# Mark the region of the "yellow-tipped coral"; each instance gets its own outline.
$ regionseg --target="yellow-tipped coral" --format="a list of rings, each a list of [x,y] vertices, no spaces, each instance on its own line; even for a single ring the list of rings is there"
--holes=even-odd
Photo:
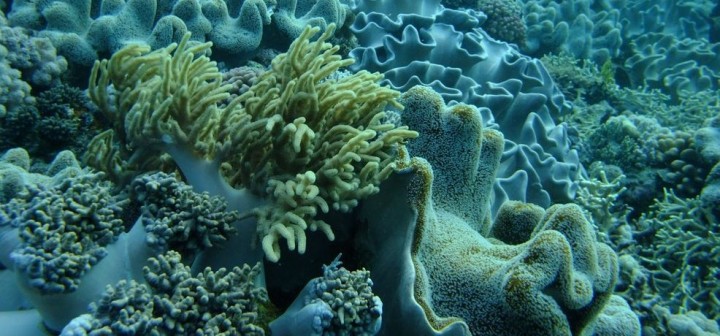
[[[217,104],[228,97],[229,86],[222,85],[222,76],[214,62],[204,55],[211,47],[211,43],[190,45],[190,34],[186,33],[180,43],[150,52],[149,46],[139,44],[127,46],[116,53],[108,60],[97,61],[93,67],[89,83],[89,95],[93,101],[113,124],[113,129],[92,141],[86,160],[93,167],[124,176],[114,176],[120,180],[127,180],[137,172],[159,169],[162,165],[163,144],[173,144],[190,147],[195,154],[201,157],[211,157],[215,151],[217,124],[221,111]],[[110,150],[108,138],[121,142],[117,149]],[[223,108],[229,111],[236,107],[233,103]]]
[[[394,170],[397,150],[407,140],[417,136],[416,132],[385,122],[384,108],[389,105],[402,108],[396,100],[400,93],[380,85],[381,74],[363,71],[345,76],[335,76],[336,71],[354,62],[336,55],[339,47],[325,42],[332,36],[335,26],[331,25],[315,42],[310,40],[320,31],[318,27],[306,28],[285,54],[281,54],[273,60],[271,69],[262,75],[251,89],[239,98],[243,113],[229,112],[222,117],[220,136],[225,144],[223,155],[233,168],[225,170],[231,185],[248,187],[254,192],[270,199],[270,204],[255,211],[258,217],[258,233],[262,238],[262,246],[269,260],[276,261],[280,258],[280,239],[286,239],[289,249],[303,253],[306,245],[305,230],[320,230],[332,241],[334,236],[331,226],[316,216],[334,210],[347,213],[358,204],[358,200],[377,192],[380,183]]]

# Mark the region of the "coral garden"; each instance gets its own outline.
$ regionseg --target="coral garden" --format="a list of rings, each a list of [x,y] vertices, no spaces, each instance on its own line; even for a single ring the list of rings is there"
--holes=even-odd
[[[711,1],[585,0],[43,0],[0,1],[0,330],[15,335],[592,335],[720,335],[720,5]]]

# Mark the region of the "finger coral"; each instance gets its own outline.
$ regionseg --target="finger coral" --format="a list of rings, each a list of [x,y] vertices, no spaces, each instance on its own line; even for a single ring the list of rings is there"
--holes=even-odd
[[[178,180],[174,175],[160,172],[139,177],[131,184],[133,196],[142,203],[141,210],[141,220],[148,234],[148,243],[162,252],[169,249],[181,253],[184,257],[191,256],[200,250],[212,247],[225,241],[234,231],[233,223],[239,219],[239,214],[235,211],[227,211],[227,202],[219,196],[211,196],[207,193],[194,193],[192,187]]]
[[[150,171],[162,167],[162,144],[176,144],[180,146],[191,146],[194,153],[200,157],[212,155],[216,141],[213,136],[220,113],[217,103],[230,96],[227,92],[229,86],[222,85],[222,78],[214,62],[202,55],[210,48],[211,42],[190,46],[188,33],[181,42],[152,52],[148,46],[135,44],[126,47],[114,54],[110,59],[96,62],[90,78],[89,95],[93,101],[113,124],[113,129],[106,131],[91,141],[86,159],[92,167],[109,172],[115,180],[127,182],[142,171]],[[119,142],[120,146],[114,149],[108,139]],[[224,109],[235,108],[233,103]]]
[[[269,326],[273,335],[281,336],[330,335],[348,335],[369,336],[377,333],[382,321],[382,302],[372,291],[373,283],[367,270],[350,271],[342,267],[338,257],[329,265],[323,267],[323,276],[313,279],[308,283],[285,313],[272,322]]]
[[[236,267],[231,270],[221,269],[214,272],[208,268],[198,275],[192,275],[188,266],[182,264],[179,253],[172,251],[149,259],[149,265],[144,268],[145,283],[121,281],[116,286],[108,286],[104,295],[92,308],[92,314],[80,315],[63,330],[63,335],[84,334],[91,335],[140,334],[167,335],[192,334],[197,335],[264,335],[263,329],[253,323],[257,320],[259,306],[268,301],[267,294],[264,289],[254,285],[253,281],[259,271],[259,267]]]
[[[121,219],[122,212],[128,201],[111,194],[112,184],[102,180],[102,173],[84,174],[66,180],[60,185],[45,189],[32,190],[33,197],[25,204],[15,204],[22,209],[17,217],[12,219],[16,224],[22,244],[11,255],[17,270],[27,276],[30,285],[47,294],[65,293],[75,291],[82,276],[106,254],[105,247],[115,241],[124,228]]]
[[[309,42],[319,28],[306,29],[287,51],[274,59],[270,70],[264,73],[248,92],[239,97],[242,107],[241,114],[226,109],[222,119],[220,137],[228,137],[230,146],[223,154],[233,167],[228,179],[232,185],[246,186],[255,193],[273,200],[268,206],[256,210],[259,220],[258,229],[266,255],[275,262],[279,259],[279,240],[285,239],[290,250],[296,249],[302,254],[305,249],[305,229],[320,230],[332,241],[334,237],[331,227],[317,216],[332,210],[347,212],[357,205],[358,200],[377,192],[379,183],[394,170],[397,150],[407,139],[413,138],[418,134],[387,122],[383,109],[388,105],[400,107],[396,100],[400,93],[379,85],[382,75],[362,71],[355,74],[337,78],[327,78],[339,69],[353,62],[336,54],[340,48],[326,42],[332,35],[335,26],[330,26],[315,42]]]

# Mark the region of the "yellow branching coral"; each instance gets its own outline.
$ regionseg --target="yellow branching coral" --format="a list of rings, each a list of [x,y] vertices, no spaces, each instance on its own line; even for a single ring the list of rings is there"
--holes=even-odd
[[[281,238],[286,240],[288,248],[303,253],[305,249],[305,230],[321,230],[331,240],[335,239],[331,227],[316,216],[331,210],[347,212],[358,204],[358,200],[377,192],[380,182],[387,178],[394,168],[398,149],[406,140],[417,136],[416,132],[386,122],[384,108],[389,105],[401,108],[395,99],[399,96],[399,92],[380,86],[381,74],[363,71],[345,76],[333,76],[336,71],[354,62],[336,55],[339,47],[325,42],[333,35],[334,25],[330,26],[315,42],[310,39],[319,32],[319,28],[306,28],[298,39],[292,43],[287,53],[279,55],[273,60],[271,69],[262,75],[251,89],[239,98],[243,113],[229,112],[222,117],[220,135],[225,143],[223,155],[230,164],[227,174],[230,184],[247,187],[272,200],[268,206],[258,209],[258,233],[262,239],[262,246],[269,260],[278,261]]]
[[[158,169],[161,165],[162,144],[174,144],[191,147],[195,154],[205,157],[211,156],[215,149],[215,135],[218,119],[221,113],[218,103],[229,97],[228,86],[222,86],[222,76],[214,61],[203,55],[210,49],[211,43],[204,43],[190,46],[188,32],[178,44],[172,44],[168,47],[150,52],[147,45],[130,45],[115,53],[109,60],[97,61],[93,67],[89,83],[89,95],[113,124],[113,130],[107,131],[90,144],[90,149],[86,160],[94,167],[117,174],[130,175],[136,170],[143,171]],[[116,149],[111,149],[108,140],[114,138],[121,143]],[[232,110],[236,106],[232,104],[224,110]]]

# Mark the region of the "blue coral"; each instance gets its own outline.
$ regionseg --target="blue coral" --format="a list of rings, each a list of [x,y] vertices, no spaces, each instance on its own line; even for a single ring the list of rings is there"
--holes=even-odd
[[[523,15],[527,29],[527,39],[522,48],[524,53],[538,57],[546,54],[566,52],[579,58],[588,59],[600,64],[619,56],[623,45],[621,15],[619,11],[611,6],[594,6],[591,1],[555,1],[523,0]]]
[[[62,152],[47,168],[48,175],[27,173],[30,163],[29,156],[22,150],[11,150],[0,160],[0,174],[4,177],[0,189],[9,201],[0,208],[0,252],[0,260],[5,274],[16,274],[18,291],[37,309],[47,327],[53,330],[60,330],[71,320],[84,312],[90,303],[100,299],[103,289],[122,280],[129,283],[143,280],[142,271],[147,259],[169,248],[182,249],[187,260],[194,260],[196,253],[221,241],[232,232],[231,223],[237,219],[237,213],[225,211],[225,203],[221,200],[192,192],[190,187],[165,174],[144,176],[133,184],[133,201],[125,194],[119,193],[110,182],[103,180],[102,173],[93,173],[81,169],[71,152]],[[215,275],[205,272],[205,279],[224,276],[222,272]],[[132,223],[138,214],[140,219]],[[225,291],[224,287],[216,290]]]
[[[382,319],[382,300],[372,292],[373,283],[367,270],[350,271],[341,266],[338,256],[334,261],[323,267],[323,276],[310,281],[298,296],[294,303],[288,308],[284,314],[269,325],[273,335],[284,336],[295,335],[299,336],[308,335],[375,335],[379,330]]]
[[[0,78],[0,120],[5,117],[8,113],[17,111],[25,105],[31,105],[35,101],[31,94],[31,87],[27,82],[22,79],[22,72],[12,66],[10,60],[12,56],[11,52],[4,45],[0,44],[0,73],[4,74]]]
[[[651,88],[663,89],[667,93],[676,101],[690,93],[711,89],[716,91],[719,87],[720,73],[720,44],[712,44],[703,39],[696,40],[685,38],[679,38],[675,35],[662,33],[648,33],[633,39],[629,46],[632,51],[632,55],[625,60],[623,67],[629,79],[628,87],[645,86]]]
[[[15,1],[8,15],[10,24],[39,31],[39,35],[50,39],[57,50],[73,65],[89,68],[98,57],[108,56],[129,43],[141,41],[155,48],[163,47],[173,42],[178,42],[187,31],[199,42],[212,41],[215,45],[213,50],[227,62],[240,63],[249,59],[263,46],[272,45],[277,41],[270,37],[269,30],[281,32],[284,41],[295,39],[306,24],[327,26],[332,23],[342,24],[348,9],[337,0],[313,1],[309,0],[291,1],[246,0],[242,1],[208,0],[168,0],[154,1],[132,0],[125,2],[106,0],[53,0],[40,2],[28,1]]]
[[[182,264],[180,254],[173,251],[149,259],[149,265],[144,268],[145,283],[122,281],[114,286],[109,286],[99,301],[92,306],[92,314],[80,316],[63,330],[63,335],[85,334],[97,336],[104,335],[129,334],[137,335],[146,334],[178,335],[183,334],[206,335],[264,335],[263,328],[254,324],[258,317],[258,309],[269,300],[266,291],[254,283],[259,271],[257,266],[236,267],[229,271],[225,269],[213,271],[208,268],[198,275],[191,274],[190,267]]]
[[[140,208],[141,220],[148,234],[148,244],[160,250],[172,250],[182,253],[187,256],[222,243],[235,232],[234,224],[239,218],[239,212],[227,210],[227,202],[219,196],[211,196],[206,193],[194,193],[192,187],[178,180],[175,176],[160,172],[138,177],[132,182],[130,187],[134,198],[142,204]]]
[[[266,177],[283,181],[292,175],[274,174],[262,156],[277,156],[280,138],[258,152],[244,144],[229,149],[228,138],[254,140],[275,126],[256,119],[230,120],[226,114],[206,114],[202,121],[179,112],[151,137],[185,166],[174,175],[155,172],[177,170],[167,154],[149,155],[144,142],[116,143],[105,132],[89,157],[113,174],[131,177],[115,188],[64,151],[46,167],[17,148],[0,157],[0,310],[29,309],[22,313],[0,311],[0,326],[36,331],[38,325],[66,334],[263,334],[328,335],[341,334],[518,335],[532,330],[553,335],[717,332],[717,324],[692,309],[717,319],[716,225],[720,195],[717,122],[705,120],[717,113],[718,48],[712,35],[718,21],[708,1],[588,0],[566,2],[554,0],[480,1],[452,0],[157,0],[19,0],[3,3],[12,27],[0,26],[0,123],[3,149],[19,145],[44,158],[83,140],[97,124],[80,91],[61,86],[46,90],[61,78],[63,56],[75,67],[69,76],[80,76],[96,60],[137,41],[161,49],[192,31],[192,39],[180,49],[209,41],[207,52],[173,60],[174,64],[203,58],[207,67],[228,68],[284,50],[306,25],[352,27],[336,35],[356,59],[352,69],[382,72],[386,85],[405,93],[396,109],[380,119],[398,127],[408,126],[421,135],[378,159],[398,159],[374,195],[356,202],[352,211],[322,213],[316,217],[334,228],[331,244],[308,231],[305,255],[289,255],[273,265],[248,266],[261,258],[252,210],[264,205],[261,200],[228,189],[225,178],[271,173]],[[630,255],[615,256],[581,207],[569,204],[584,173],[579,156],[590,162],[599,159],[621,167],[632,181],[622,201],[635,197],[635,213],[646,212],[637,222],[625,222],[617,215],[601,227],[624,223],[616,229]],[[212,100],[205,110],[265,103],[274,114],[271,94],[234,100],[252,85],[252,76],[216,72],[197,79],[235,88],[183,101],[181,93],[193,85],[192,78],[172,92],[174,108]],[[306,81],[328,84],[346,75],[327,72],[296,81],[278,79],[282,99],[293,102],[282,117],[298,119],[297,109],[316,111],[312,97],[355,97],[363,90],[346,90],[340,86],[290,94]],[[555,82],[539,57],[558,52],[607,65],[601,82],[595,72],[569,74],[590,77]],[[134,113],[160,102],[137,103],[157,91],[130,92],[123,108]],[[643,208],[665,185],[697,199],[666,197],[647,210]],[[246,149],[256,166],[220,163]],[[582,119],[590,141],[580,144],[571,123]],[[618,85],[648,87],[664,93],[653,98],[645,91],[618,90]],[[103,91],[110,104],[125,91],[116,85]],[[192,128],[205,122],[248,128]],[[331,259],[340,249],[346,256],[347,270]],[[308,190],[288,183],[287,194],[299,195]],[[567,120],[572,107],[563,92],[583,111]],[[153,128],[138,120],[140,140]],[[185,142],[184,135],[210,140],[200,143]],[[210,149],[204,160],[187,153]],[[114,128],[116,140],[129,130],[122,126]],[[124,172],[119,157],[135,164]],[[672,130],[662,129],[646,117],[653,117]],[[264,279],[263,268],[281,277]],[[390,134],[379,129],[373,140]],[[211,190],[217,195],[199,194],[196,190]],[[328,262],[318,278],[319,263]],[[103,79],[92,85],[106,88]]]
[[[465,103],[480,107],[483,123],[490,128],[498,129],[504,134],[506,141],[494,197],[498,206],[506,199],[521,200],[547,206],[554,202],[568,201],[574,198],[577,176],[581,171],[577,152],[572,149],[566,125],[554,122],[568,111],[569,106],[543,65],[537,60],[522,55],[505,43],[496,42],[479,27],[486,18],[482,13],[444,9],[428,15],[402,15],[394,20],[382,12],[361,12],[351,27],[358,37],[359,46],[350,53],[357,61],[352,69],[384,72],[386,84],[404,92],[416,85],[426,85],[439,92],[446,103]]]
[[[30,190],[32,198],[15,206],[22,208],[18,216],[11,219],[12,223],[19,228],[19,235],[22,243],[11,255],[16,269],[27,277],[30,285],[47,294],[62,293],[75,291],[82,276],[106,254],[104,247],[112,243],[123,230],[121,215],[128,202],[114,197],[111,192],[113,187],[107,182],[102,182],[102,173],[79,175],[49,189]]]

